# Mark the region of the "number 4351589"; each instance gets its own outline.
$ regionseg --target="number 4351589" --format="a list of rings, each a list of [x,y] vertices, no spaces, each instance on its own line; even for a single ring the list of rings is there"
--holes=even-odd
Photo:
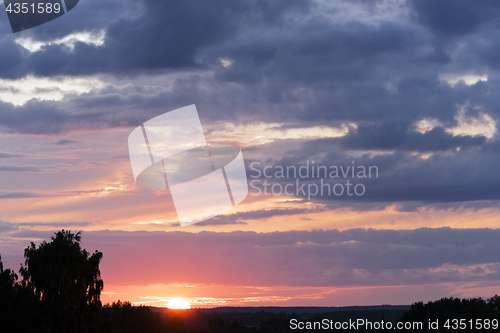
[[[31,4],[25,3],[10,3],[5,10],[9,13],[13,13],[17,14],[22,13],[26,14],[27,13],[39,14],[48,13],[46,14],[54,13],[58,14],[61,10],[61,5],[57,3],[56,4],[48,3],[38,3],[36,7],[34,3]]]
[[[474,330],[474,329],[481,330],[481,329],[486,330],[491,330],[489,329],[497,330],[499,327],[499,323],[498,319],[472,319],[468,320],[464,319],[454,319],[450,320],[448,319],[443,326],[443,327],[447,329],[458,330],[463,330],[467,329]]]

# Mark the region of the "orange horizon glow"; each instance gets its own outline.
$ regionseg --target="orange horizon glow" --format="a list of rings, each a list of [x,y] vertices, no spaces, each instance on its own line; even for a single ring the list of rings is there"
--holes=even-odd
[[[191,307],[187,300],[186,300],[182,298],[175,298],[171,300],[170,300],[168,304],[167,303],[167,308],[173,310],[182,310],[191,309]]]

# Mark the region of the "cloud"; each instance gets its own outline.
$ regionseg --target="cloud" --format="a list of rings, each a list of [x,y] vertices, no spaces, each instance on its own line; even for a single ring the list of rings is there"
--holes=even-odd
[[[439,128],[422,134],[417,132],[410,134],[400,131],[401,137],[394,136],[395,126],[387,126],[385,131],[379,129],[380,136],[385,142],[374,137],[368,138],[363,129],[364,140],[356,141],[358,134],[343,138],[329,138],[313,140],[290,140],[278,141],[245,150],[247,173],[249,181],[256,180],[261,183],[253,183],[263,191],[263,181],[267,180],[269,193],[273,184],[295,184],[297,180],[307,188],[307,184],[313,183],[320,187],[320,177],[331,186],[337,183],[363,184],[366,190],[363,196],[348,196],[346,192],[342,196],[327,195],[327,189],[322,195],[312,196],[311,201],[319,203],[331,202],[363,209],[367,203],[386,205],[407,202],[415,202],[416,207],[438,203],[455,203],[456,208],[468,203],[482,208],[485,204],[496,206],[496,200],[500,200],[498,189],[500,185],[500,177],[497,171],[500,160],[498,156],[499,146],[496,142],[484,143],[480,146],[458,146],[462,142],[469,144],[476,139],[480,142],[484,142],[484,137],[451,136]],[[291,173],[283,178],[275,177],[279,166],[286,167],[304,168],[309,163],[309,178],[302,178]],[[312,177],[312,161],[316,170],[320,166],[327,167],[327,176],[322,172]],[[342,145],[348,143],[352,145],[357,144],[356,149],[367,149],[356,153]],[[433,141],[432,136],[448,136],[449,140],[439,140]],[[265,167],[272,167],[266,172],[273,177],[266,179],[262,173]],[[390,150],[386,153],[372,153],[368,149]],[[339,178],[331,178],[330,174],[337,167]],[[356,174],[363,166],[366,171],[366,177]],[[368,173],[369,167],[373,167],[371,179]],[[250,188],[251,193],[255,194],[259,191]],[[355,177],[351,176],[353,166],[355,170]],[[347,172],[344,179],[341,168]],[[293,198],[297,193],[293,189]],[[299,193],[299,198],[305,197]],[[462,149],[457,150],[454,145]]]
[[[377,125],[362,125],[354,131],[343,137],[332,141],[339,142],[342,147],[346,149],[365,150],[403,150],[423,152],[432,152],[466,148],[473,146],[482,146],[486,141],[486,137],[478,135],[477,136],[463,135],[454,135],[445,132],[445,128],[438,126],[424,133],[413,131],[408,123],[401,123],[390,122]]]
[[[0,152],[0,158],[20,158],[24,156],[24,154],[16,153],[10,153]]]
[[[81,75],[106,72],[123,75],[123,71],[138,73],[142,70],[147,71],[170,68],[197,67],[196,55],[199,49],[223,41],[237,33],[247,23],[268,25],[279,20],[287,13],[298,9],[307,10],[306,1],[294,0],[282,5],[272,1],[255,2],[244,0],[237,3],[225,0],[215,1],[209,4],[200,0],[191,1],[187,3],[173,3],[148,0],[139,3],[129,2],[131,8],[112,0],[103,10],[108,15],[95,15],[95,7],[103,4],[95,0],[88,2],[87,6],[79,6],[78,11],[60,18],[46,29],[59,27],[67,34],[85,31],[106,31],[103,44],[74,40],[71,48],[63,43],[58,44],[54,42],[63,39],[62,32],[48,34],[33,32],[29,34],[37,40],[46,40],[45,44],[38,52],[27,52],[11,40],[4,41],[4,47],[8,47],[13,51],[5,57],[6,64],[3,69],[4,76],[20,78],[30,72],[42,76],[48,76],[64,74]],[[94,17],[87,22],[83,21],[83,17]],[[17,60],[16,56],[23,60],[24,66]],[[75,27],[79,27],[81,31],[74,31]],[[77,22],[70,21],[73,17]]]
[[[6,128],[8,132],[12,132],[38,134],[54,134],[75,129],[96,129],[105,127],[106,114],[102,113],[98,115],[86,114],[73,114],[67,113],[60,109],[60,104],[52,101],[44,101],[32,100],[21,106],[15,106],[9,103],[0,102],[0,110],[2,110],[0,117],[0,125]]]
[[[259,210],[235,213],[235,214],[224,215],[220,215],[204,221],[195,224],[194,226],[198,226],[221,225],[234,225],[241,224],[246,225],[245,220],[264,220],[276,216],[290,216],[303,214],[310,213],[317,210],[310,209],[304,208],[290,208],[286,209],[277,209]],[[176,226],[179,224],[172,224]]]
[[[0,199],[19,199],[32,198],[47,197],[52,195],[48,194],[47,194],[34,191],[0,191]]]
[[[111,231],[85,232],[83,236],[84,246],[89,249],[98,249],[104,253],[104,265],[109,283],[116,284],[122,283],[125,276],[128,284],[213,283],[228,285],[265,286],[328,286],[409,285],[416,284],[498,280],[500,271],[498,238],[500,234],[499,229],[459,229],[443,228],[435,229],[424,228],[413,230],[382,230],[366,229],[295,231],[266,233],[244,232],[219,233],[209,232],[192,233],[180,232],[133,232]]]
[[[53,144],[62,146],[67,145],[74,144],[82,142],[77,140],[62,139],[58,141],[53,143]]]
[[[58,170],[54,167],[56,166],[47,166],[27,165],[0,165],[0,172],[35,172],[33,173],[42,172],[58,172]]]
[[[97,188],[99,189],[83,190],[64,191],[59,194],[66,196],[68,195],[75,196],[85,195],[100,194],[104,194],[117,191],[119,189],[117,188]]]
[[[100,30],[106,30],[105,42],[101,46],[80,42],[71,51],[63,45],[48,45],[37,52],[28,52],[18,46],[3,46],[11,52],[19,51],[12,61],[24,60],[6,67],[6,71],[19,70],[18,78],[30,73],[41,76],[82,76],[106,73],[119,74],[125,84],[135,80],[141,84],[118,88],[111,86],[75,96],[68,95],[65,100],[57,103],[33,101],[21,108],[14,108],[8,104],[0,105],[4,117],[0,117],[0,123],[11,131],[23,133],[54,134],[78,129],[89,130],[134,126],[167,110],[194,103],[198,104],[205,121],[229,121],[238,123],[249,120],[298,124],[306,128],[321,125],[337,126],[346,123],[354,123],[366,129],[382,119],[388,124],[408,124],[432,116],[447,126],[455,121],[456,106],[469,101],[495,118],[499,97],[489,93],[496,86],[495,75],[485,75],[490,79],[469,85],[457,84],[453,86],[439,78],[441,74],[458,75],[455,70],[477,72],[479,59],[469,51],[478,49],[467,41],[449,37],[450,47],[456,54],[443,50],[423,21],[408,19],[407,10],[418,16],[419,4],[397,7],[381,2],[375,6],[358,2],[351,7],[332,2],[322,7],[301,1],[287,2],[286,6],[271,1],[227,3],[222,0],[208,5],[201,1],[178,4],[149,1],[127,4],[136,6],[135,13],[116,1],[110,2],[102,11],[110,15],[100,14],[88,22]],[[89,15],[92,2],[88,6],[54,21],[57,26],[66,26],[70,17],[78,21],[67,33],[74,33],[74,26],[86,25],[79,15]],[[454,138],[444,135],[437,138],[444,141],[441,147],[478,145],[480,138]],[[168,83],[153,92],[147,80],[154,80],[163,74]],[[470,12],[488,12],[483,5],[472,3]],[[48,32],[34,31],[33,38],[48,39]],[[412,141],[433,141],[428,134]],[[432,12],[433,3],[425,2],[422,6]],[[380,13],[379,4],[394,11]],[[344,19],[329,19],[332,11]],[[177,68],[176,73],[167,73],[163,69]],[[478,30],[489,37],[491,31]],[[457,49],[459,43],[465,43],[467,47]],[[375,21],[368,13],[379,15]],[[409,144],[408,149],[420,149]]]
[[[7,222],[4,222],[0,221],[0,234],[18,230],[19,229],[17,226]]]
[[[80,227],[92,225],[94,223],[87,221],[74,222],[68,221],[70,222],[22,222],[12,223],[13,225],[20,226],[36,227],[40,226],[47,227],[56,227],[58,228],[63,227],[78,226]]]
[[[410,3],[418,20],[429,27],[437,33],[449,35],[461,35],[475,32],[482,25],[484,25],[495,19],[500,13],[500,7],[496,2],[482,1],[472,3],[465,0],[446,0],[437,2],[430,0],[412,0]]]
[[[0,233],[5,233],[13,231],[17,232],[12,236],[15,238],[22,238],[27,235],[26,233],[30,231],[26,229],[20,229],[20,227],[53,227],[57,228],[74,227],[83,227],[88,226],[94,224],[88,221],[74,222],[19,222],[15,223],[11,222],[4,222],[0,221]]]

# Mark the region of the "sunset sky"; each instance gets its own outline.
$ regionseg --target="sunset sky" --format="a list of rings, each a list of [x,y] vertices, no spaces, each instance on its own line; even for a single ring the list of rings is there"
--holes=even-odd
[[[0,16],[0,252],[5,267],[18,271],[25,246],[48,239],[58,230],[82,231],[82,245],[89,251],[102,250],[103,303],[119,300],[164,307],[172,298],[182,297],[194,307],[233,306],[329,306],[403,304],[449,297],[489,297],[500,293],[500,137],[498,131],[500,112],[500,3],[495,1],[429,0],[326,1],[226,0],[83,0],[70,12],[44,25],[13,34],[2,4]],[[135,184],[129,157],[128,136],[132,130],[153,117],[195,103],[207,142],[233,142],[242,148],[249,182],[274,184],[276,189],[295,184],[319,186],[322,178],[274,177],[278,166],[299,168],[308,165],[342,168],[376,167],[377,176],[362,178],[348,174],[323,180],[330,184],[363,184],[364,195],[316,195],[286,194],[257,195],[255,188],[240,205],[214,218],[181,228],[169,190],[143,190]],[[257,174],[266,167],[272,178]],[[193,196],[193,206],[204,198]]]

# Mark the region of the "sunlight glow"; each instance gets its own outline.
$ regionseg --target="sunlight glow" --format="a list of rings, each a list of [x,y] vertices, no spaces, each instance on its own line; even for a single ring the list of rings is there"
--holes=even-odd
[[[105,29],[99,31],[95,32],[84,31],[70,34],[60,39],[49,41],[38,41],[31,38],[19,38],[15,40],[15,43],[22,46],[31,52],[37,52],[42,50],[45,46],[56,45],[63,45],[72,51],[73,51],[76,43],[79,42],[84,43],[89,45],[92,44],[96,46],[100,46],[104,45],[106,33]]]
[[[275,140],[291,139],[320,138],[332,138],[344,136],[349,132],[350,128],[357,128],[356,124],[352,123],[348,123],[342,124],[337,127],[321,126],[317,126],[304,128],[300,127],[294,128],[286,128],[287,124],[281,123],[260,123],[240,125],[229,123],[217,122],[204,126],[208,132],[207,137],[209,141],[214,142],[221,140],[237,140],[238,144],[244,146],[256,145],[269,143]]]
[[[497,132],[497,121],[490,115],[482,111],[481,106],[472,106],[473,109],[479,111],[476,116],[471,116],[467,114],[467,108],[471,107],[467,102],[465,104],[457,106],[458,110],[455,119],[457,124],[453,127],[447,127],[435,118],[424,118],[414,124],[415,130],[423,134],[433,129],[438,126],[444,127],[445,131],[455,136],[475,136],[479,135],[484,136],[489,139],[493,138]]]
[[[82,78],[66,76],[61,76],[57,78],[47,78],[35,77],[31,74],[23,78],[14,80],[6,79],[0,79],[0,101],[11,103],[15,105],[23,105],[28,101],[34,99],[60,101],[67,95],[74,94],[79,95],[83,93],[87,93],[94,89],[101,89],[106,85],[100,79],[93,77]]]
[[[174,298],[167,304],[167,308],[172,309],[190,309],[191,307],[188,302],[184,299],[180,298]]]
[[[440,74],[439,77],[442,80],[446,81],[449,85],[454,86],[458,83],[462,82],[467,85],[473,85],[480,81],[488,81],[488,76],[485,74],[480,75],[472,74],[467,74],[463,75],[457,74]]]

